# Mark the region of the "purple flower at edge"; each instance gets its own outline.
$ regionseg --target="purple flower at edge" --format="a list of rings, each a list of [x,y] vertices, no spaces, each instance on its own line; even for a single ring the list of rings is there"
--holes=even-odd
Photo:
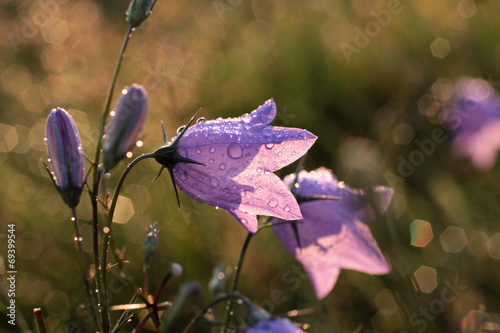
[[[51,111],[47,119],[45,139],[47,147],[49,161],[52,167],[52,171],[51,176],[61,195],[65,203],[71,207],[76,207],[79,201],[84,182],[85,172],[85,160],[81,140],[76,126],[71,116],[63,108],[56,108]]]
[[[275,102],[271,99],[250,113],[237,118],[219,119],[208,121],[198,121],[195,125],[186,130],[180,139],[175,138],[170,146],[161,147],[155,152],[156,160],[170,171],[175,183],[191,198],[228,211],[250,232],[256,232],[258,225],[256,215],[273,216],[288,220],[301,218],[300,209],[293,195],[282,181],[273,172],[295,161],[307,152],[317,138],[306,130],[273,126],[268,125],[276,116]]]
[[[375,218],[375,210],[370,204],[369,197],[377,205],[376,209],[381,213],[387,209],[391,201],[393,193],[392,189],[380,186],[373,189],[371,197],[360,190],[352,189],[343,183],[338,181],[331,171],[325,168],[320,168],[312,172],[300,171],[295,193],[298,197],[303,219],[298,221],[297,225],[300,246],[297,242],[296,235],[291,225],[287,224],[274,225],[273,230],[285,247],[304,267],[310,278],[318,298],[322,299],[328,295],[336,283],[341,268],[350,269],[372,274],[387,274],[390,270],[390,266],[380,251],[370,231],[368,223]],[[294,183],[295,174],[285,177],[284,182],[290,186]],[[322,196],[339,197],[339,200],[332,200],[314,199]],[[281,222],[278,219],[272,219],[271,223]]]
[[[470,158],[472,164],[478,169],[486,170],[491,168],[495,162],[497,153],[500,148],[500,137],[498,134],[500,130],[500,97],[489,83],[481,79],[462,78],[455,85],[455,96],[450,101],[446,107],[445,119],[443,125],[452,131],[452,139],[451,146],[455,155]]]
[[[125,157],[127,153],[133,149],[142,131],[146,118],[148,110],[148,97],[144,88],[140,85],[133,84],[133,85],[124,90],[111,113],[111,117],[106,129],[103,144],[103,161],[106,172],[111,170]]]
[[[260,321],[254,326],[245,330],[244,333],[272,333],[276,332],[285,333],[304,333],[304,331],[297,327],[287,318],[275,318],[273,319],[269,319]]]

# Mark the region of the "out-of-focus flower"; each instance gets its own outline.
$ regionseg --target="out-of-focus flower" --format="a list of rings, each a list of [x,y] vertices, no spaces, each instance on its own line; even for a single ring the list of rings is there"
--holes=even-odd
[[[171,145],[167,144],[154,152],[155,159],[170,171],[174,181],[187,195],[196,200],[224,209],[234,215],[245,228],[251,232],[256,232],[258,225],[256,215],[265,215],[278,217],[287,220],[300,219],[301,215],[299,207],[293,195],[286,186],[273,172],[293,162],[306,153],[315,141],[317,137],[306,130],[272,126],[267,125],[276,117],[276,106],[271,98],[254,111],[237,118],[219,119],[208,121],[200,118],[192,128],[184,128]]]
[[[303,219],[296,222],[299,244],[291,224],[280,224],[273,226],[273,230],[286,248],[304,267],[309,275],[318,298],[322,299],[333,289],[341,268],[350,269],[372,274],[387,274],[390,270],[390,266],[380,251],[370,231],[368,223],[376,217],[375,209],[381,212],[385,211],[388,207],[392,198],[393,190],[382,186],[374,188],[369,195],[360,190],[352,189],[343,183],[338,181],[331,171],[325,168],[320,168],[312,172],[300,171],[297,184],[293,174],[284,178],[284,182],[290,186],[295,183],[295,194],[298,199]],[[341,198],[339,200],[321,199],[321,196]],[[275,224],[279,219],[272,219],[271,223]],[[369,202],[375,203],[374,208]]]
[[[296,326],[289,319],[285,318],[275,318],[273,319],[268,319],[259,321],[255,326],[249,328],[244,331],[246,333],[273,333],[277,332],[284,333],[304,333],[304,331]]]
[[[85,160],[81,140],[75,124],[71,116],[63,108],[56,108],[51,111],[47,119],[45,139],[47,147],[49,161],[52,167],[52,171],[51,176],[61,195],[64,202],[71,207],[75,207],[78,205],[84,182],[85,172]]]
[[[159,231],[156,227],[156,222],[152,225],[150,225],[143,247],[143,252],[146,257],[150,257],[155,254],[158,246],[158,241]]]
[[[496,159],[497,152],[500,148],[500,106],[500,97],[489,83],[481,79],[466,78],[462,78],[455,84],[455,96],[450,101],[445,109],[444,120],[443,125],[452,132],[452,139],[451,146],[453,151],[457,156],[469,158],[474,166],[478,169],[486,170],[492,167]]]
[[[153,7],[157,0],[132,0],[127,11],[127,15],[126,19],[130,26],[134,28],[138,27],[140,25],[148,18],[152,11]]]
[[[208,289],[213,296],[217,296],[220,293],[224,291],[224,288],[227,280],[228,274],[226,274],[225,270],[222,265],[218,264],[217,264],[212,271],[212,275],[210,281],[209,279]]]
[[[130,88],[123,90],[123,93],[118,100],[113,111],[111,111],[111,117],[105,132],[103,147],[103,162],[106,171],[110,170],[117,165],[136,144],[143,128],[148,110],[148,98],[145,89],[140,85],[133,84]]]

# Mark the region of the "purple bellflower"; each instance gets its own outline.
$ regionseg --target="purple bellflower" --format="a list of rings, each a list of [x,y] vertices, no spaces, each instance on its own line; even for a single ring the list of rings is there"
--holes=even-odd
[[[304,219],[296,222],[297,234],[289,223],[273,225],[273,230],[285,247],[304,267],[310,278],[318,299],[326,297],[333,288],[337,280],[341,268],[350,269],[372,274],[387,274],[390,270],[390,266],[380,251],[370,231],[368,223],[375,218],[375,211],[368,199],[372,199],[378,211],[383,212],[388,208],[393,194],[393,190],[382,186],[374,188],[371,196],[360,190],[352,189],[343,183],[338,181],[331,171],[325,168],[320,168],[312,172],[300,171],[297,183],[294,174],[285,177],[284,181],[287,185],[295,187],[295,193]],[[272,219],[271,223],[279,222],[279,219]],[[335,196],[340,200],[330,200]]]
[[[78,205],[84,182],[85,172],[85,160],[81,140],[75,124],[71,116],[63,108],[56,108],[51,111],[47,119],[45,139],[48,153],[48,159],[52,167],[52,173],[47,169],[63,200],[69,207],[75,207]]]
[[[275,318],[273,319],[268,319],[259,321],[256,325],[245,330],[244,333],[272,333],[276,332],[285,333],[303,333],[305,332],[293,324],[288,318]]]
[[[500,137],[498,134],[500,131],[500,97],[489,83],[481,79],[463,78],[455,84],[455,96],[450,101],[446,108],[445,118],[443,125],[452,131],[452,139],[451,146],[453,151],[456,156],[465,157],[469,158],[473,166],[478,169],[486,170],[491,168],[495,162],[497,153],[500,148]]]
[[[153,153],[156,160],[169,170],[174,183],[189,196],[194,199],[225,210],[233,214],[248,231],[256,233],[258,225],[256,215],[274,216],[285,220],[298,219],[302,216],[295,198],[285,185],[273,172],[293,162],[305,154],[315,141],[317,137],[305,130],[267,125],[276,117],[276,107],[274,101],[270,99],[257,109],[240,117],[207,121],[203,118],[198,119],[197,123],[189,129],[189,123],[170,144],[166,143]]]
[[[111,117],[106,129],[103,144],[103,162],[106,172],[115,167],[126,155],[129,152],[134,148],[143,128],[148,110],[148,98],[145,89],[140,85],[133,84],[133,85],[124,90],[117,102],[113,111],[111,111]]]

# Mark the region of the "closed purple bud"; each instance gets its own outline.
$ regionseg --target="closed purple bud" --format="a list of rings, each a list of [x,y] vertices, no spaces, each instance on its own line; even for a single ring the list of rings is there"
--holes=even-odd
[[[123,93],[118,100],[113,112],[111,110],[111,117],[105,132],[103,147],[103,161],[106,172],[110,170],[118,164],[135,145],[141,133],[146,117],[148,109],[148,101],[147,94],[144,88],[140,85],[133,84],[130,88],[123,90]]]
[[[57,108],[52,110],[47,119],[46,128],[46,142],[49,160],[52,167],[53,180],[58,188],[65,203],[72,207],[76,207],[79,201],[84,182],[85,172],[85,162],[81,140],[75,124],[71,116],[63,108]]]
[[[256,325],[249,328],[244,331],[244,333],[270,333],[274,332],[289,333],[304,333],[304,331],[296,326],[287,318],[275,318],[271,319],[267,319],[259,321]]]

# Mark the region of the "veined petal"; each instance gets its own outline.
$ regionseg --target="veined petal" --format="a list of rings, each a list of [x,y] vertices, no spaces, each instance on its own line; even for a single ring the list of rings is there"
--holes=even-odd
[[[270,126],[265,125],[273,120],[276,114],[276,108],[273,101],[269,100],[255,111],[237,118],[221,119],[199,123],[186,131],[178,146],[178,153],[182,156],[204,164],[198,165],[183,163],[175,164],[174,175],[177,185],[192,198],[227,210],[237,217],[236,211],[253,215],[266,215],[279,217],[287,220],[301,218],[300,210],[295,199],[286,186],[273,172],[297,160],[310,148],[317,137],[305,130]],[[254,230],[253,223],[246,219],[247,223],[241,223],[250,230]]]

